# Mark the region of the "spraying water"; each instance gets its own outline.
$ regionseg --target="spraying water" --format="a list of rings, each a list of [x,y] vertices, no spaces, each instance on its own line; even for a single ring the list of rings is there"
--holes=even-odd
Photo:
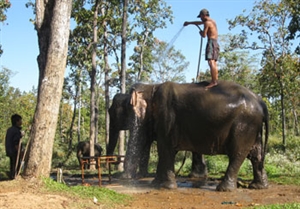
[[[167,45],[164,53],[165,54],[169,51],[174,44],[176,40],[177,39],[184,28],[184,26],[182,26],[182,27],[177,33],[171,40]]]
[[[139,145],[140,141],[143,140],[140,135],[141,122],[135,114],[135,116],[133,121],[133,128],[130,134],[130,137],[128,143],[128,148],[126,152],[125,163],[125,172],[126,178],[134,178],[136,175],[138,166],[140,158],[140,154],[141,148]]]
[[[172,48],[177,38],[178,38],[184,27],[183,25],[182,27],[171,40],[166,46],[166,47],[161,53],[159,57],[158,63],[163,63],[168,56],[168,54]]]

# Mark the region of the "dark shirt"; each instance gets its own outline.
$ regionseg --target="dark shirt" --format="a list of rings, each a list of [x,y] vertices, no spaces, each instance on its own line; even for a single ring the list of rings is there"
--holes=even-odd
[[[7,156],[12,156],[17,155],[18,151],[16,148],[19,144],[21,137],[22,139],[21,131],[21,127],[13,126],[9,128],[8,129],[6,133],[5,143],[6,153]]]

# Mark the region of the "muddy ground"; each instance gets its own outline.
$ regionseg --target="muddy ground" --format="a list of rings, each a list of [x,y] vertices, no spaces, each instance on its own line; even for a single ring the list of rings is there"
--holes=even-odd
[[[158,189],[152,187],[151,182],[153,178],[146,178],[135,181],[122,181],[113,177],[111,184],[106,177],[101,185],[121,193],[125,193],[132,196],[133,200],[125,205],[116,207],[116,209],[138,208],[155,209],[184,209],[229,208],[243,208],[258,205],[278,204],[300,202],[300,187],[291,185],[279,185],[270,183],[269,189],[263,190],[251,190],[241,187],[233,192],[216,192],[215,189],[220,180],[216,179],[209,179],[205,181],[202,179],[191,179],[182,177],[177,179],[179,188],[174,190]],[[26,181],[20,178],[13,181],[0,181],[0,209],[70,209],[74,208],[99,209],[109,208],[109,206],[99,203],[95,204],[92,200],[84,200],[68,196],[67,194],[58,193],[51,193],[40,190],[40,185],[35,182]],[[80,176],[72,176],[63,178],[68,185],[82,184]],[[98,186],[98,179],[95,177],[90,177],[86,176],[85,182],[88,185]],[[243,180],[240,185],[245,186],[248,182]]]

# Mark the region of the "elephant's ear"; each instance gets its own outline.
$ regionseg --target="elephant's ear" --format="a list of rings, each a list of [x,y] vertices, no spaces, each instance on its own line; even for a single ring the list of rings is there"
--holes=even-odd
[[[138,92],[134,90],[131,95],[131,98],[130,103],[133,107],[133,109],[138,118],[143,119],[144,119],[146,111],[147,105],[147,104],[143,97],[143,92]]]
[[[138,94],[134,89],[131,94],[130,104],[134,107],[137,105],[137,94]]]

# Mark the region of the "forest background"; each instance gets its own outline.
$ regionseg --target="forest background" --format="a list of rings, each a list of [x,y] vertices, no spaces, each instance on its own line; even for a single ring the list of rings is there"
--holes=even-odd
[[[67,64],[68,72],[64,80],[62,96],[60,101],[58,118],[54,138],[44,140],[54,140],[54,146],[49,148],[51,153],[52,168],[62,162],[71,165],[77,164],[73,152],[78,141],[89,140],[94,143],[100,143],[104,149],[108,140],[108,111],[113,95],[117,92],[125,93],[136,82],[154,83],[167,81],[186,82],[185,72],[189,64],[181,51],[176,49],[172,42],[168,43],[155,36],[155,31],[166,28],[167,23],[172,23],[173,17],[172,9],[167,2],[155,0],[145,1],[98,1],[74,1],[71,16],[71,21],[72,28],[69,39]],[[299,143],[299,73],[300,69],[299,58],[299,1],[289,0],[276,1],[262,0],[254,3],[250,11],[241,11],[240,15],[228,20],[228,31],[238,28],[239,33],[231,34],[220,34],[221,54],[219,62],[219,79],[224,80],[230,80],[245,86],[261,96],[268,105],[270,116],[270,132],[279,149],[290,162],[299,163],[300,158]],[[15,113],[22,115],[24,123],[23,128],[26,133],[24,140],[25,145],[33,137],[30,133],[38,100],[38,88],[27,91],[23,91],[10,85],[10,81],[15,72],[3,66],[0,72],[0,108],[3,112],[0,116],[0,139],[4,143],[6,129],[10,126],[10,116]],[[1,1],[1,22],[6,20],[5,12],[10,6],[9,1]],[[0,165],[8,165],[4,150],[4,144],[0,143]],[[208,69],[201,69],[201,80],[210,80],[210,74]],[[126,137],[120,140],[119,154],[124,154],[126,141]],[[26,5],[35,9],[35,5],[30,2]],[[130,50],[126,50],[126,44],[131,46]],[[256,51],[263,55],[257,57]],[[292,145],[288,146],[291,141]]]

